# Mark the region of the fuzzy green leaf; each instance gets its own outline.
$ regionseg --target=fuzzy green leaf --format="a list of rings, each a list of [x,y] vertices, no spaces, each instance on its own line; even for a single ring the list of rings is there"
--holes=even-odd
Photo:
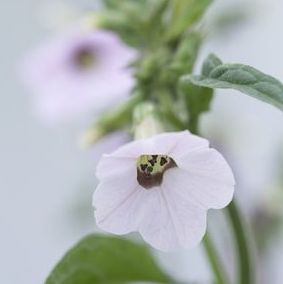
[[[117,284],[133,282],[139,282],[170,283],[169,277],[164,273],[160,269],[146,247],[140,244],[137,244],[131,241],[112,236],[94,235],[89,235],[83,239],[68,252],[52,271],[45,284],[92,284],[101,283]]]
[[[210,72],[218,66],[222,64],[222,61],[217,57],[213,54],[210,54],[207,58],[203,64],[202,69],[202,75],[205,76],[209,76]]]
[[[199,86],[211,88],[221,88],[228,89],[226,88],[234,89],[270,104],[277,107],[283,111],[283,86],[281,82],[274,78],[250,66],[239,64],[218,64],[221,62],[216,56],[210,55],[203,65],[208,67],[203,67],[203,75],[198,76],[190,75],[186,75],[181,78],[182,84],[193,84]],[[211,62],[211,57],[216,63],[215,68]]]

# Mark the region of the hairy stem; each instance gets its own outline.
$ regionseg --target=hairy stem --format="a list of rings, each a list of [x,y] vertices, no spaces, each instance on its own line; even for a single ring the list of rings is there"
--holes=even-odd
[[[218,284],[228,284],[229,282],[226,273],[223,268],[223,264],[220,261],[219,256],[218,256],[212,241],[208,233],[207,232],[203,240],[203,244],[206,251],[207,257],[208,257],[211,268],[212,269],[214,273],[215,281]]]
[[[242,220],[241,215],[234,201],[232,201],[228,207],[227,211],[231,225],[234,234],[235,244],[235,250],[238,255],[238,278],[237,283],[242,284],[250,284],[254,283],[254,279],[252,271],[252,259],[250,249],[248,245],[247,231],[249,231],[245,229],[245,224]]]

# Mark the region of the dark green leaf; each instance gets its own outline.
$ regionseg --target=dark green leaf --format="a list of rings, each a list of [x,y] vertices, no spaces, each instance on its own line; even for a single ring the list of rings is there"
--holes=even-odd
[[[90,235],[83,239],[68,252],[56,266],[44,284],[91,284],[102,283],[106,284],[135,282],[136,281],[163,283],[170,283],[169,277],[164,273],[160,269],[146,247],[140,244],[137,244],[131,241],[112,236],[94,235]]]
[[[250,66],[239,64],[216,64],[216,67],[204,68],[204,75],[199,76],[189,75],[183,76],[181,80],[182,84],[192,83],[199,86],[213,88],[229,88],[234,89],[270,104],[275,106],[282,110],[283,110],[283,86],[281,82],[274,78]],[[211,66],[210,62],[211,62],[212,55],[210,55],[204,65]]]
[[[198,86],[191,84],[182,84],[181,87],[181,91],[183,92],[187,110],[189,113],[189,122],[188,127],[191,132],[196,133],[198,126],[199,118],[202,113],[208,111],[213,97],[213,89]]]

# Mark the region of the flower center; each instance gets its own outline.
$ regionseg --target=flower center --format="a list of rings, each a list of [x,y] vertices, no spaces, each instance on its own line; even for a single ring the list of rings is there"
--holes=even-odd
[[[82,47],[81,47],[76,51],[75,58],[74,58],[76,66],[78,66],[80,69],[87,70],[91,68],[95,62],[95,58],[96,59],[92,49],[90,47],[86,46]]]
[[[155,186],[159,186],[162,182],[165,171],[171,168],[177,167],[177,165],[175,161],[170,157],[166,155],[142,155],[138,158],[137,163],[137,179],[140,185],[146,189],[149,189]]]

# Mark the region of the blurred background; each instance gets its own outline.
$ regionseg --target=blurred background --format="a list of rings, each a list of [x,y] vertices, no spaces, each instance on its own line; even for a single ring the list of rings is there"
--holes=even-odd
[[[116,135],[90,150],[81,150],[78,146],[78,137],[87,123],[84,119],[72,125],[58,125],[51,127],[45,126],[32,115],[29,91],[19,81],[18,67],[25,54],[36,45],[59,29],[63,29],[79,18],[86,11],[99,7],[98,1],[92,0],[51,0],[2,0],[0,12],[1,49],[0,56],[0,123],[1,127],[0,156],[0,283],[42,283],[52,268],[65,251],[83,236],[95,230],[95,224],[91,205],[92,193],[95,188],[95,165],[102,151],[109,151],[125,139],[125,135]],[[211,139],[215,145],[223,150],[236,172],[238,186],[236,196],[247,219],[257,238],[255,256],[258,262],[257,283],[281,284],[283,280],[283,231],[282,227],[283,215],[283,115],[279,110],[237,92],[222,90],[217,93],[211,112],[203,117],[201,128],[203,135]],[[282,25],[283,2],[279,0],[216,0],[207,14],[205,23],[213,27],[202,50],[199,62],[203,60],[209,52],[214,52],[226,62],[239,62],[251,65],[283,81],[283,48]],[[182,281],[194,281],[198,283],[209,283],[210,273],[201,246],[191,251],[172,254],[164,260],[162,252],[157,256],[165,267]],[[229,243],[229,237],[219,229],[224,224],[218,224],[219,217],[212,211],[209,216],[211,223],[216,225],[214,229],[219,248],[225,251]],[[233,257],[228,255],[227,263],[228,269],[233,263]]]

